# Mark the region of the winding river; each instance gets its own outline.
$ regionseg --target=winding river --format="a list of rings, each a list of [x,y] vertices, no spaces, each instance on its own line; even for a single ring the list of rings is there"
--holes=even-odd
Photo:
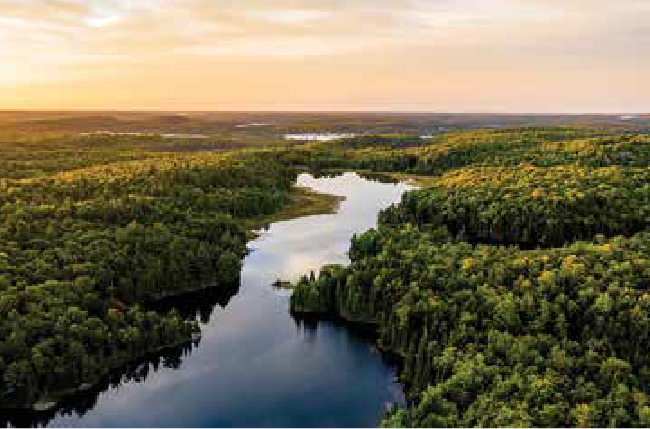
[[[388,402],[404,402],[401,386],[395,382],[395,369],[373,348],[371,338],[331,322],[305,323],[294,320],[288,310],[290,292],[274,289],[271,284],[277,279],[296,281],[301,275],[329,263],[348,263],[347,253],[351,236],[375,226],[378,212],[398,200],[411,186],[404,183],[386,183],[365,179],[354,173],[346,173],[334,178],[316,178],[308,174],[299,175],[298,185],[310,187],[317,191],[346,197],[336,214],[310,216],[274,223],[249,245],[252,252],[245,258],[239,290],[229,299],[218,298],[205,291],[179,306],[201,320],[202,338],[198,345],[139,363],[107,383],[104,387],[74,400],[39,424],[56,427],[376,427]]]

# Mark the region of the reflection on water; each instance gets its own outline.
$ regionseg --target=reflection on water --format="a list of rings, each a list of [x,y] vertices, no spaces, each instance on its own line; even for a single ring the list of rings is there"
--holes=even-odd
[[[239,291],[232,298],[215,295],[209,291],[163,304],[179,307],[184,314],[201,320],[202,337],[199,345],[190,351],[190,346],[171,350],[133,365],[83,397],[73,398],[55,415],[40,414],[41,421],[14,421],[22,426],[37,423],[61,427],[122,427],[371,427],[376,425],[386,403],[403,401],[401,390],[394,382],[395,370],[376,351],[364,334],[330,322],[309,323],[293,321],[288,310],[289,291],[277,291],[270,285],[278,278],[295,281],[304,273],[330,263],[348,263],[347,252],[351,236],[374,226],[379,210],[397,201],[410,186],[402,183],[382,183],[364,179],[351,172],[333,178],[318,178],[305,174],[299,177],[298,184],[320,191],[347,197],[336,214],[309,216],[273,224],[248,246],[253,250],[245,259]]]

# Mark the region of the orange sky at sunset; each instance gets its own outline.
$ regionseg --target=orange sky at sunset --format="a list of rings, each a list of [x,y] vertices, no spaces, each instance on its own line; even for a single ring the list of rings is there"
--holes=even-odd
[[[147,0],[0,0],[0,109],[315,110],[372,110],[478,112],[650,112],[650,0]]]

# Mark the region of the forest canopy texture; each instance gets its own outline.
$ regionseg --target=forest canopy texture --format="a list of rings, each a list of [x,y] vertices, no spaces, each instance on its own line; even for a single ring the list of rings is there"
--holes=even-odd
[[[650,425],[650,359],[648,355],[650,252],[650,138],[646,135],[607,135],[581,128],[530,128],[458,133],[437,137],[426,146],[398,150],[384,145],[349,150],[342,145],[292,154],[298,163],[435,175],[425,188],[405,194],[400,203],[381,212],[378,228],[353,238],[350,266],[326,266],[315,279],[303,278],[292,297],[292,311],[376,325],[381,347],[404,358],[401,376],[413,405],[407,409],[395,408],[382,424],[386,426],[444,427],[503,426],[528,427],[605,426],[646,427]]]
[[[295,315],[341,318],[376,327],[381,348],[402,358],[401,376],[412,404],[408,409],[395,407],[383,420],[385,426],[451,427],[458,426],[650,426],[650,359],[648,355],[650,296],[650,135],[625,134],[594,127],[514,127],[505,129],[452,132],[428,138],[392,134],[268,149],[218,152],[147,151],[146,141],[137,137],[5,140],[0,158],[0,351],[0,408],[27,407],[50,401],[104,377],[108,371],[147,354],[199,338],[198,324],[174,311],[155,310],[149,302],[206,287],[222,288],[237,282],[246,248],[247,231],[255,220],[272,214],[288,203],[297,171],[331,169],[418,175],[423,186],[380,214],[378,227],[352,239],[349,266],[325,266],[318,276],[304,276],[290,300]]]
[[[146,354],[198,338],[198,323],[181,318],[177,311],[163,312],[151,310],[145,305],[158,299],[209,286],[221,288],[238,282],[242,259],[246,252],[246,220],[270,214],[286,203],[296,174],[291,169],[269,161],[262,162],[256,152],[168,154],[91,149],[21,141],[14,144],[5,143],[0,162],[0,278],[0,408],[27,407],[39,402],[56,401],[62,394],[97,381],[109,371]]]

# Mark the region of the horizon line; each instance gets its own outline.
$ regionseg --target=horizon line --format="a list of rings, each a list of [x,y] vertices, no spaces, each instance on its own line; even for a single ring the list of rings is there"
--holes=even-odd
[[[295,109],[281,110],[257,110],[253,109],[247,110],[236,109],[232,110],[215,109],[211,110],[185,109],[168,109],[164,108],[142,109],[123,109],[111,108],[101,109],[93,108],[85,109],[81,108],[65,109],[43,108],[30,109],[26,108],[0,108],[0,112],[4,113],[17,112],[40,112],[63,113],[89,112],[132,113],[211,113],[309,113],[331,114],[348,113],[373,114],[423,114],[446,115],[491,115],[514,116],[620,116],[624,115],[641,116],[650,116],[650,113],[640,112],[525,112],[499,111],[467,111],[467,112],[416,110],[363,110],[353,109],[349,110],[345,109],[339,110],[312,110],[308,109],[304,110]]]

